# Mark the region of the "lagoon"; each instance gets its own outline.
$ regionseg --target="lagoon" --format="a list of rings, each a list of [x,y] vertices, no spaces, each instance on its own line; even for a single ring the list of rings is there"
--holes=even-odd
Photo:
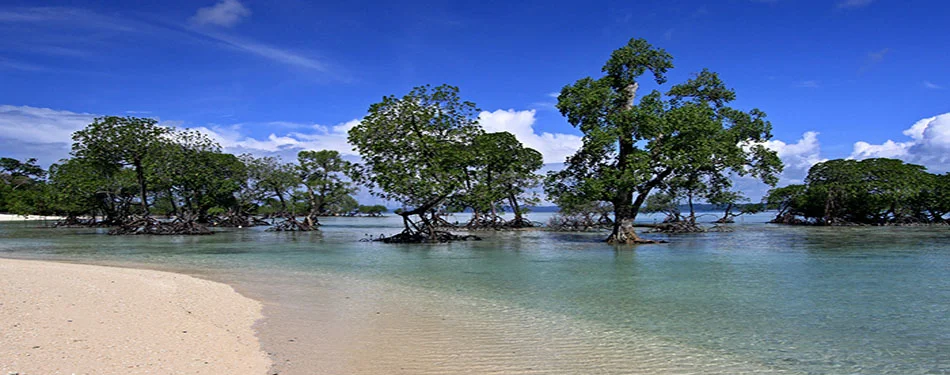
[[[208,237],[108,236],[98,229],[36,228],[36,223],[0,223],[0,257],[66,261],[172,270],[231,284],[241,293],[264,302],[266,318],[258,327],[265,349],[272,353],[281,374],[306,373],[695,373],[946,374],[950,372],[950,234],[948,227],[865,227],[843,228],[794,227],[765,224],[768,215],[745,217],[728,232],[664,236],[670,244],[615,247],[602,243],[605,233],[560,233],[537,231],[483,233],[484,241],[431,245],[393,245],[358,241],[366,236],[399,232],[400,218],[325,218],[319,233],[271,233],[259,228],[225,230]],[[533,220],[546,221],[548,213],[535,213]]]

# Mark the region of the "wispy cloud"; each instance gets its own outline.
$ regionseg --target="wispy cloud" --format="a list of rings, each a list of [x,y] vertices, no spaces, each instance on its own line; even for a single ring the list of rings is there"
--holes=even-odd
[[[277,62],[296,67],[313,70],[324,73],[330,73],[329,65],[317,59],[305,56],[297,52],[225,34],[216,32],[193,29],[196,33],[213,40],[229,48],[251,54]]]
[[[922,83],[925,88],[929,89],[938,90],[944,89],[944,87],[940,85],[938,85],[929,81],[926,80]]]
[[[841,9],[858,8],[864,7],[869,5],[875,0],[842,0],[837,3],[837,8]]]
[[[42,66],[37,65],[13,60],[11,60],[0,57],[0,70],[5,69],[24,71],[31,72],[47,71],[48,69]]]
[[[883,61],[888,54],[890,54],[891,50],[890,48],[884,48],[877,51],[869,52],[866,57],[865,62],[858,71],[858,74],[862,74],[866,72]]]
[[[16,8],[0,9],[0,23],[28,23],[64,26],[72,28],[86,28],[127,32],[138,32],[142,28],[127,22],[80,8],[64,7],[34,7],[24,8]]]
[[[881,62],[890,51],[890,48],[885,48],[883,49],[878,51],[872,52],[868,54],[868,58],[873,62]]]
[[[225,27],[232,27],[251,14],[251,11],[238,0],[222,0],[215,4],[215,5],[198,9],[196,13],[191,19],[192,23],[198,25],[213,25]]]
[[[802,88],[819,88],[821,87],[819,82],[815,80],[804,80],[806,81],[802,81],[795,84],[795,87]]]
[[[123,15],[105,15],[84,9],[61,7],[0,8],[0,24],[29,24],[58,35],[75,35],[83,37],[71,39],[72,46],[61,43],[46,45],[37,43],[33,40],[25,41],[8,41],[3,47],[31,53],[57,54],[67,56],[95,55],[81,48],[90,33],[84,31],[110,31],[112,35],[128,41],[139,41],[146,36],[167,39],[187,39],[211,42],[220,47],[273,61],[290,67],[313,71],[339,79],[343,79],[339,72],[332,71],[329,64],[324,61],[300,52],[228,33],[210,29],[201,25],[232,26],[251,13],[238,0],[223,0],[213,6],[199,9],[189,24],[183,21],[159,22],[145,18]],[[0,68],[33,71],[44,70],[39,66],[0,58]],[[113,43],[115,38],[107,42]]]
[[[557,99],[560,94],[559,92],[551,92],[545,95],[547,98],[554,99],[552,100],[546,99],[541,101],[533,102],[530,107],[537,110],[542,110],[557,111],[556,104],[557,106]]]

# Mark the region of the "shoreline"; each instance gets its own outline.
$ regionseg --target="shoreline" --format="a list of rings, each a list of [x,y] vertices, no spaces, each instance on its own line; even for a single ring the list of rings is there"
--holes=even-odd
[[[24,216],[12,214],[4,213],[0,213],[0,222],[12,222],[35,221],[46,221],[61,220],[65,218],[58,216],[42,216],[32,215]]]
[[[263,318],[261,302],[243,296],[229,285],[177,273],[134,268],[0,258],[0,352],[0,373],[39,374],[136,374],[143,373],[244,374],[265,374],[270,367],[270,359],[262,349],[254,325]]]

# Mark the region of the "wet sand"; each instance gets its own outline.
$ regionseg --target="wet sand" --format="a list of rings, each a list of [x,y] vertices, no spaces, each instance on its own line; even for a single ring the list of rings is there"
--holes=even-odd
[[[240,295],[227,285],[179,274],[146,270],[19,260],[0,259],[0,373],[39,374],[265,374],[270,364],[268,356],[262,351],[252,326],[261,316],[261,304]]]

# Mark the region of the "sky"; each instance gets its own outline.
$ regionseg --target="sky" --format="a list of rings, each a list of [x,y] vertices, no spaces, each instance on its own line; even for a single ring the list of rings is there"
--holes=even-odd
[[[944,173],[950,166],[950,29],[946,24],[950,1],[889,0],[551,1],[406,2],[388,1],[311,2],[302,0],[169,0],[161,1],[0,1],[0,157],[37,157],[44,166],[68,155],[72,133],[102,115],[153,117],[165,125],[203,130],[233,153],[278,154],[290,161],[302,149],[334,149],[355,158],[345,132],[360,121],[369,105],[388,95],[403,95],[419,84],[459,86],[463,99],[475,102],[482,111],[479,122],[489,131],[511,131],[526,145],[540,150],[552,170],[581,145],[581,135],[553,107],[560,88],[586,76],[598,77],[609,54],[632,38],[642,38],[674,55],[674,66],[664,87],[643,78],[641,92],[669,87],[708,67],[737,92],[736,108],[765,110],[773,126],[774,138],[767,145],[779,153],[786,165],[781,184],[800,182],[812,164],[834,158],[897,157]],[[748,189],[765,191],[746,180]]]

